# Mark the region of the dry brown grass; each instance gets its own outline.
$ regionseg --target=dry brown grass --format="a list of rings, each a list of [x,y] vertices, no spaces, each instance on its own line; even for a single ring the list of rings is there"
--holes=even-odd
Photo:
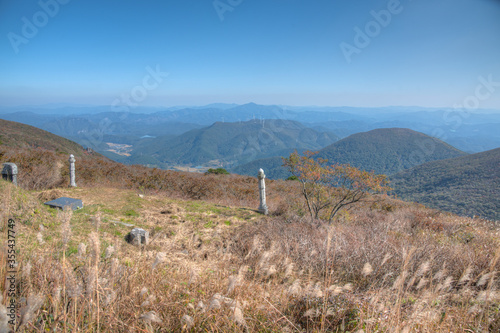
[[[257,180],[250,177],[206,175],[173,172],[120,165],[103,160],[77,163],[78,189],[57,186],[16,188],[4,181],[0,182],[3,224],[9,216],[16,218],[18,230],[18,274],[19,302],[23,314],[21,331],[122,332],[168,331],[221,332],[498,332],[500,325],[499,311],[500,297],[498,277],[500,249],[498,229],[485,221],[459,217],[385,197],[374,198],[374,202],[357,206],[341,215],[333,225],[310,224],[294,182],[268,181],[270,216],[264,217],[253,211],[258,205]],[[81,198],[86,207],[69,216],[42,206],[42,202],[62,195]],[[140,248],[127,244],[124,239],[130,224],[145,228],[151,232],[151,244]],[[5,274],[5,253],[1,253],[0,273]],[[4,291],[2,305],[8,300]],[[6,241],[4,225],[2,243]],[[0,286],[5,290],[5,278]]]

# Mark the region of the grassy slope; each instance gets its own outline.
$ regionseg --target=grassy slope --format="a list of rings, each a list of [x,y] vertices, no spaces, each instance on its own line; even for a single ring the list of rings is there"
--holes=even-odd
[[[83,148],[75,142],[69,140],[32,126],[10,121],[2,120],[0,118],[0,145],[11,148],[41,148],[60,153],[73,154],[76,156],[83,156],[84,152]]]
[[[69,154],[73,154],[76,158],[76,163],[77,171],[84,163],[112,163],[110,160],[99,154],[94,152],[90,153],[86,152],[79,144],[37,128],[15,122],[0,120],[0,163],[7,162],[14,162],[18,167],[18,182],[22,187],[31,189],[57,187],[69,184],[69,164],[68,160]]]
[[[489,288],[486,273],[500,268],[499,262],[490,264],[499,243],[496,230],[491,230],[480,221],[452,216],[389,199],[382,204],[360,206],[329,228],[311,225],[307,220],[290,214],[265,217],[248,208],[204,201],[181,200],[150,193],[140,197],[136,191],[105,187],[25,191],[0,180],[0,203],[16,221],[19,270],[23,280],[20,295],[27,298],[40,298],[43,309],[35,308],[25,330],[31,332],[49,329],[90,330],[99,328],[103,331],[157,330],[180,331],[189,319],[193,321],[193,331],[239,332],[245,327],[251,332],[319,332],[364,329],[371,332],[397,327],[409,327],[412,332],[458,331],[460,326],[475,330],[490,324],[490,332],[499,327],[500,319],[494,309],[500,306],[500,296],[491,291],[489,303],[484,303],[485,291],[498,287],[498,281]],[[86,206],[68,216],[42,205],[43,201],[59,196],[80,197]],[[132,228],[124,223],[147,229],[151,235],[151,243],[143,248],[128,245],[123,238]],[[325,261],[332,272],[325,277]],[[161,321],[147,320],[153,315]],[[3,264],[0,275],[6,274]],[[6,259],[0,254],[0,263]]]
[[[416,201],[432,207],[449,211],[463,215],[476,215],[495,220],[500,220],[500,148],[489,151],[461,157],[439,161],[430,162],[395,175],[392,178],[393,186],[396,190],[395,192],[403,198]]]

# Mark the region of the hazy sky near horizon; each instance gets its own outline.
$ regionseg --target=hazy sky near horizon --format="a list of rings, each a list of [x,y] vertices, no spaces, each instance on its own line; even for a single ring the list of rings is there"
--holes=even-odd
[[[297,105],[364,106],[405,105],[451,107],[465,103],[472,107],[500,109],[500,0],[391,0],[387,1],[319,0],[157,0],[143,1],[121,0],[0,0],[0,106],[58,103],[147,106],[199,105],[219,102]]]

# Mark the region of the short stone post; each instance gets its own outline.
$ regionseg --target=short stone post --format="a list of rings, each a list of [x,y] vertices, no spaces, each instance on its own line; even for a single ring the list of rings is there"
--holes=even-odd
[[[127,236],[127,241],[132,244],[135,245],[148,245],[149,241],[149,232],[141,228],[134,228]]]
[[[17,181],[18,169],[16,164],[12,163],[4,163],[3,166],[2,173],[2,177],[3,179],[11,182],[15,185],[17,186]]]
[[[75,158],[73,154],[71,154],[69,158],[70,168],[70,187],[75,187],[77,186],[75,180]]]
[[[263,169],[261,169],[263,168],[259,169],[258,177],[259,181],[260,205],[258,211],[263,214],[268,216],[268,208],[266,204],[265,182],[265,175]]]

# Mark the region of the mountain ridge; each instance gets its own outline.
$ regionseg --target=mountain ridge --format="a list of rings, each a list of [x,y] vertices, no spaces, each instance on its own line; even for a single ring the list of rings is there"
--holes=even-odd
[[[292,151],[296,148],[301,149],[318,149],[335,141],[339,138],[332,133],[320,133],[297,122],[289,120],[271,119],[264,120],[253,120],[238,123],[216,122],[209,126],[201,129],[194,129],[174,138],[161,138],[152,139],[136,147],[135,153],[132,153],[132,159],[145,155],[153,156],[160,163],[190,165],[195,165],[205,164],[211,161],[217,160],[227,166],[242,162],[248,162],[257,158],[266,157],[285,151]]]
[[[465,155],[467,154],[436,138],[409,129],[394,128],[390,129],[377,129],[366,132],[357,133],[333,143],[317,152],[314,158],[323,158],[328,159],[330,163],[349,164],[355,167],[380,174],[394,174],[400,171],[428,161]],[[277,166],[282,157],[274,157],[259,161],[255,161],[232,168],[233,172],[244,174],[251,172],[259,162],[268,170],[270,175],[278,175],[281,179],[289,176],[285,169]]]
[[[88,155],[82,146],[68,139],[61,137],[39,128],[33,126],[11,121],[0,119],[0,146],[12,150],[27,148],[41,148],[59,153],[72,154],[79,157],[86,155]],[[92,154],[101,156],[97,152]]]
[[[341,138],[357,133],[380,128],[390,128],[394,127],[407,128],[433,136],[437,136],[448,143],[464,151],[471,153],[489,150],[500,147],[500,132],[496,130],[500,124],[500,113],[484,109],[468,114],[467,118],[461,119],[458,111],[448,108],[388,107],[357,108],[353,107],[297,107],[278,105],[261,105],[252,103],[242,105],[224,104],[215,104],[203,106],[183,106],[163,108],[159,107],[137,107],[125,112],[112,112],[110,106],[50,108],[41,110],[38,106],[24,107],[0,108],[0,118],[24,123],[41,128],[83,144],[89,144],[84,131],[89,131],[83,122],[80,126],[64,126],[71,118],[84,118],[90,122],[92,132],[115,139],[117,143],[136,144],[144,135],[157,136],[172,134],[179,135],[193,129],[210,125],[217,121],[231,122],[246,121],[254,119],[279,119],[299,121],[308,127],[321,131],[333,132]],[[106,146],[99,146],[99,142],[91,142],[92,148],[98,151],[105,151]]]
[[[384,129],[375,129],[367,132],[363,132],[354,134],[320,150],[317,155],[318,158],[325,158],[334,163],[345,164],[350,164],[353,166],[380,174],[385,174],[390,175],[411,167],[434,160],[444,159],[461,156],[467,154],[438,139],[410,129],[402,128],[386,128]]]

